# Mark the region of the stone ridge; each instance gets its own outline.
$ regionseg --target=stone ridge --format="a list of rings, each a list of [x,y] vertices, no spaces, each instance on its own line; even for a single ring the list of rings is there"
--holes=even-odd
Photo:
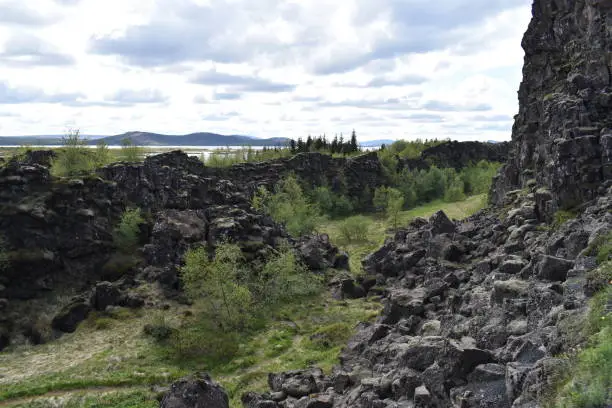
[[[532,9],[533,17],[522,42],[525,53],[523,79],[519,91],[519,112],[514,124],[512,138],[513,151],[509,161],[494,184],[491,195],[494,203],[501,203],[506,192],[525,187],[532,179],[538,184],[538,212],[548,218],[559,209],[571,208],[595,198],[598,193],[605,192],[612,175],[612,0],[535,0]]]

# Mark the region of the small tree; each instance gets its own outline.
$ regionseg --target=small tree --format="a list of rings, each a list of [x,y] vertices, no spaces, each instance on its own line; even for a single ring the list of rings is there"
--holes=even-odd
[[[124,138],[121,143],[122,144],[121,149],[121,156],[122,160],[129,162],[137,162],[142,160],[144,155],[144,150],[142,147],[135,144],[133,142],[130,138]]]
[[[79,130],[70,129],[62,139],[63,146],[58,152],[57,157],[52,162],[52,173],[57,176],[72,176],[89,173],[94,169],[95,164],[90,152],[86,146],[86,140],[81,138]]]
[[[402,192],[396,189],[389,187],[380,187],[375,190],[373,202],[378,211],[384,211],[388,218],[393,224],[394,228],[397,228],[399,216],[404,204],[404,198]]]
[[[113,232],[113,241],[116,248],[120,251],[126,253],[131,253],[138,247],[140,230],[140,225],[145,222],[142,217],[140,209],[137,208],[133,209],[128,209],[124,212],[118,225]]]
[[[94,161],[97,168],[105,166],[111,162],[111,154],[107,144],[104,140],[99,140],[96,145],[96,148],[94,154]]]
[[[181,275],[187,295],[194,301],[202,301],[208,306],[206,311],[218,324],[224,331],[241,330],[248,324],[251,313],[252,294],[247,286],[240,284],[242,272],[241,267],[243,260],[240,248],[236,244],[223,243],[216,248],[214,259],[210,260],[206,249],[201,247],[189,250],[185,256],[185,265],[181,270]]]

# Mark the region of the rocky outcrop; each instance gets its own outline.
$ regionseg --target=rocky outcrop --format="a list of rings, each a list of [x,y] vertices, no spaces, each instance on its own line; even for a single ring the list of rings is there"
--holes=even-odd
[[[537,212],[545,219],[550,219],[552,214],[559,209],[571,208],[593,199],[607,188],[612,176],[612,5],[608,0],[548,1],[535,0],[532,9],[533,17],[522,43],[525,53],[523,79],[519,91],[519,112],[513,128],[511,158],[494,183],[491,195],[494,203],[502,203],[506,192],[525,187],[533,180],[538,186]]]
[[[169,297],[179,289],[178,271],[184,253],[191,245],[203,244],[213,248],[218,242],[228,239],[238,243],[247,259],[263,258],[288,235],[268,217],[254,212],[247,195],[229,181],[209,176],[202,162],[177,151],[148,158],[140,164],[118,163],[99,170],[98,175],[65,179],[54,179],[48,171],[53,152],[31,152],[13,159],[0,168],[0,235],[3,251],[9,255],[9,267],[0,272],[0,298],[3,310],[0,322],[1,344],[5,347],[11,334],[32,333],[31,327],[49,325],[57,332],[72,332],[91,310],[103,310],[112,306],[140,307],[146,300],[130,296],[130,288],[146,281],[156,283]],[[146,221],[140,230],[140,249],[133,254],[124,254],[114,247],[112,232],[127,207],[140,207]],[[56,310],[48,322],[39,322],[35,312],[30,316],[23,312],[29,302],[37,302],[44,298],[57,298],[56,304],[40,307],[47,313]],[[54,296],[59,292],[69,295]]]
[[[377,284],[360,286],[361,290],[383,298],[384,310],[374,323],[362,323],[341,354],[339,364],[328,377],[315,370],[282,373],[270,376],[270,394],[248,394],[244,406],[290,408],[315,406],[352,408],[381,407],[474,407],[524,408],[536,406],[539,399],[567,366],[566,360],[554,358],[584,340],[574,324],[584,318],[589,290],[587,272],[596,266],[592,253],[593,243],[612,230],[612,187],[574,219],[555,229],[538,220],[535,210],[536,187],[532,191],[513,194],[508,210],[489,209],[460,222],[453,222],[441,211],[428,220],[416,219],[406,228],[399,231],[378,250],[362,260],[368,278]]]
[[[458,170],[483,160],[491,162],[505,163],[509,157],[510,142],[493,143],[449,141],[429,148],[424,150],[419,158],[400,158],[398,161],[398,170],[404,169],[413,170],[427,170],[433,165],[439,168],[454,168]]]
[[[229,408],[229,404],[228,397],[224,389],[212,380],[208,374],[196,374],[195,375],[181,379],[172,384],[169,391],[165,394],[160,404],[160,408]]]
[[[332,157],[328,155],[319,153],[300,153],[290,158],[278,159],[266,162],[246,163],[237,164],[226,168],[206,168],[206,174],[231,181],[234,185],[239,186],[248,194],[252,194],[260,185],[272,190],[278,181],[290,173],[293,173],[310,186],[318,186],[325,185],[335,192],[345,194],[354,199],[362,198],[365,190],[372,192],[378,187],[389,183],[375,151],[354,157]]]

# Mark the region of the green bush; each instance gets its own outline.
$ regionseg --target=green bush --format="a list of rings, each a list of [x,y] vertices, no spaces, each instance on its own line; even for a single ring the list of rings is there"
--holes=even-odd
[[[279,182],[274,193],[271,193],[261,186],[253,198],[252,203],[253,207],[267,213],[277,222],[285,225],[291,235],[298,236],[310,233],[315,229],[321,219],[320,210],[317,205],[309,203],[307,198],[302,188],[294,175],[290,175]]]
[[[145,153],[144,148],[133,143],[133,141],[129,138],[124,138],[121,143],[121,149],[120,154],[121,160],[128,162],[138,162],[143,160]]]
[[[286,245],[276,254],[270,257],[264,265],[259,275],[258,290],[258,300],[270,305],[275,303],[293,301],[299,298],[317,293],[321,288],[321,279],[316,275],[310,272],[297,258],[293,249]]]
[[[201,301],[205,306],[205,313],[212,319],[217,322],[224,331],[240,330],[246,328],[250,322],[253,303],[253,297],[249,287],[242,282],[244,273],[243,264],[244,260],[240,249],[236,244],[223,243],[216,248],[215,255],[211,261],[205,248],[195,248],[188,251],[185,256],[185,264],[181,270],[181,277],[187,294],[192,301]]]
[[[162,313],[156,313],[152,318],[150,322],[144,325],[143,329],[143,333],[158,342],[162,342],[168,340],[175,333],[175,329],[169,324],[165,317]]]
[[[140,225],[144,223],[144,221],[140,209],[136,208],[131,209],[126,209],[122,216],[120,221],[113,233],[113,241],[116,248],[120,251],[128,254],[134,251],[138,247],[140,232]]]
[[[373,222],[368,218],[361,215],[348,218],[341,223],[339,227],[340,236],[343,241],[348,243],[357,242],[366,242],[369,238],[369,230]]]
[[[389,187],[380,187],[375,190],[374,199],[373,201],[376,208],[380,210],[383,210],[392,224],[394,229],[398,228],[399,216],[404,204],[404,198],[402,192],[396,189]]]
[[[62,139],[63,145],[61,149],[58,149],[56,157],[51,161],[51,171],[53,175],[61,177],[67,177],[91,173],[95,168],[96,164],[93,153],[87,148],[85,139],[81,138],[79,130],[70,130]]]
[[[96,168],[100,168],[109,164],[112,162],[112,156],[107,144],[103,140],[97,141],[96,147],[94,151],[94,155],[93,160]]]
[[[354,206],[350,199],[346,195],[334,193],[327,186],[321,186],[314,189],[312,193],[312,200],[316,206],[320,209],[322,213],[331,217],[340,217],[352,214],[354,210]]]

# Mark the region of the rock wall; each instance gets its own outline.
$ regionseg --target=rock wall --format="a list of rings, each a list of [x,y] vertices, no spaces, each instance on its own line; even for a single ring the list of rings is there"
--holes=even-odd
[[[559,209],[570,208],[595,198],[598,193],[604,192],[612,176],[612,0],[535,0],[532,9],[533,17],[522,42],[525,53],[523,79],[519,91],[519,112],[513,127],[511,157],[494,184],[491,195],[495,203],[501,203],[506,192],[524,187],[533,179],[538,185],[538,210],[546,219]]]
[[[361,197],[365,188],[373,191],[376,187],[388,184],[383,168],[375,152],[372,152],[349,158],[335,157],[319,153],[301,153],[289,158],[280,159],[264,162],[236,164],[227,168],[206,168],[206,174],[211,176],[228,180],[248,192],[252,193],[260,186],[265,186],[270,189],[283,177],[292,172],[311,186],[328,185],[333,191],[345,193],[351,197],[356,198]]]

